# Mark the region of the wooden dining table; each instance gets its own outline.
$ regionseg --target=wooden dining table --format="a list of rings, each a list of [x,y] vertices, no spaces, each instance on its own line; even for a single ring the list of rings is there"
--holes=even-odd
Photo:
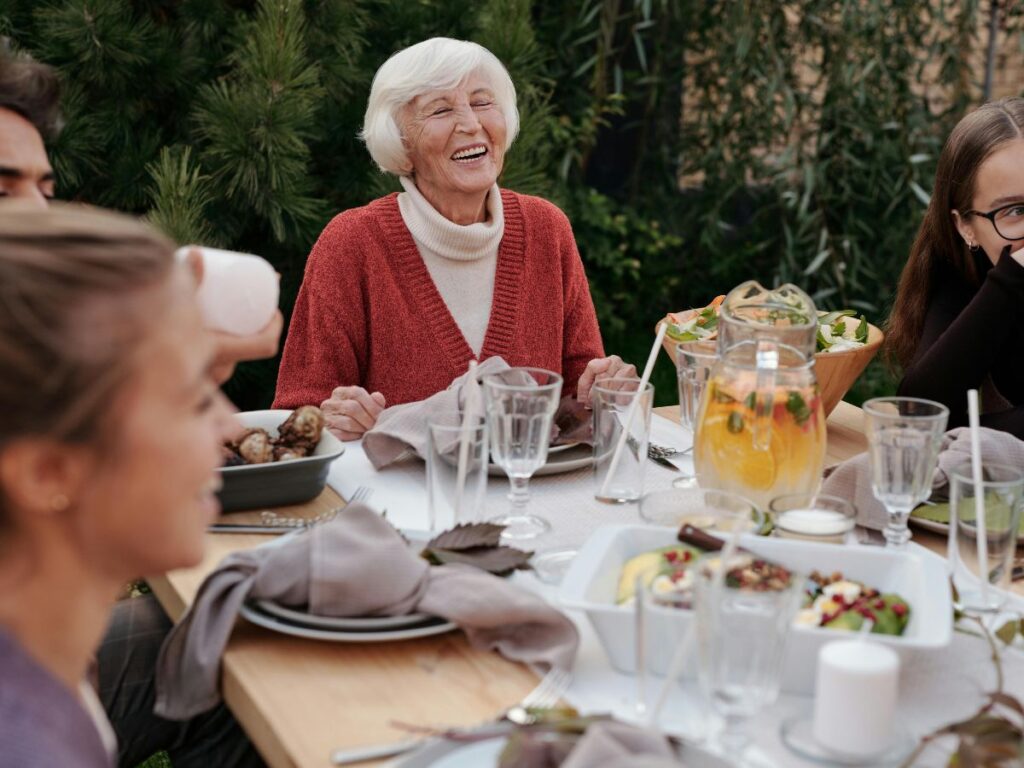
[[[525,666],[504,660],[496,653],[472,649],[461,632],[403,642],[363,644],[337,644],[284,636],[239,620],[222,661],[222,688],[224,699],[270,766],[325,768],[332,750],[399,740],[410,736],[401,724],[420,726],[444,723],[453,726],[477,724],[495,716],[524,697],[538,681]],[[149,579],[151,589],[175,622],[193,601],[203,580],[227,554],[267,542],[266,534],[208,534],[205,557],[198,566]],[[827,465],[834,465],[866,449],[862,410],[843,401],[828,418]],[[315,500],[302,505],[275,509],[278,515],[310,518],[346,503],[328,486]],[[914,541],[944,555],[946,542],[944,537],[917,530]],[[259,512],[226,514],[225,521],[259,523]],[[678,421],[677,405],[657,409],[658,414]]]

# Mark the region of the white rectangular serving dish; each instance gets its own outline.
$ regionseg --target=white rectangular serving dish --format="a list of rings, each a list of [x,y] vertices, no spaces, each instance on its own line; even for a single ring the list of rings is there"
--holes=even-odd
[[[871,635],[871,639],[894,648],[907,665],[914,654],[946,648],[951,642],[953,605],[945,559],[913,544],[905,553],[867,546],[842,546],[745,535],[741,539],[743,548],[806,575],[814,569],[827,574],[837,571],[882,592],[897,592],[911,606],[911,617],[903,636]],[[633,525],[600,527],[586,542],[574,560],[561,585],[559,597],[564,607],[584,611],[596,632],[614,669],[629,674],[635,672],[635,626],[633,606],[616,606],[615,597],[622,564],[631,557],[676,542],[676,529]],[[852,636],[842,630],[795,626],[788,641],[783,676],[783,689],[795,693],[813,693],[818,649],[826,642]],[[677,637],[681,639],[694,613],[688,610],[659,610],[650,612],[647,647],[649,668],[656,674],[666,674]],[[694,659],[686,664],[686,674],[694,675]]]

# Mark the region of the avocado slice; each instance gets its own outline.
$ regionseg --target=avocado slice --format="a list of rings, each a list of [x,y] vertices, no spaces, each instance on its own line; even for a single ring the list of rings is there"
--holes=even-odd
[[[824,627],[834,629],[840,629],[852,631],[859,631],[863,624],[864,618],[861,614],[854,611],[845,611],[824,625]]]
[[[616,598],[616,604],[622,604],[634,597],[636,580],[638,576],[642,577],[644,586],[649,587],[654,578],[664,570],[682,565],[688,553],[691,562],[704,553],[695,547],[680,543],[637,555],[625,562],[620,573]]]
[[[892,593],[880,596],[886,607],[874,610],[876,621],[871,633],[897,636],[902,635],[909,620],[910,612],[910,606],[897,595]],[[902,608],[894,608],[894,606],[902,606]]]

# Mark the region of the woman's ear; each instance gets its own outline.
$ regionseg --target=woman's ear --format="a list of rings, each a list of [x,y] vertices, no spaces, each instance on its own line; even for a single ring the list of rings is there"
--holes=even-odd
[[[15,517],[33,518],[58,514],[74,506],[81,495],[91,462],[85,449],[66,445],[46,438],[22,438],[13,441],[0,450],[0,487],[11,508],[8,513]]]
[[[955,227],[969,248],[973,248],[978,245],[977,239],[975,237],[973,227],[967,221],[955,208],[951,213]]]

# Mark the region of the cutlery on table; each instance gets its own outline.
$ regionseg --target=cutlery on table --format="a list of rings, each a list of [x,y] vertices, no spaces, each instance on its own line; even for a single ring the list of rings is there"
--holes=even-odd
[[[334,519],[339,510],[333,509],[311,518],[291,517],[280,516],[270,510],[264,510],[261,514],[262,523],[216,523],[209,526],[207,530],[211,533],[242,533],[275,534],[310,528]]]
[[[524,697],[522,701],[504,711],[497,719],[499,725],[502,720],[506,720],[516,725],[530,725],[539,719],[531,710],[548,709],[558,703],[571,681],[571,672],[553,670],[547,674],[533,690]],[[416,737],[398,741],[348,749],[338,749],[331,753],[331,762],[335,765],[349,765],[403,754],[418,748],[427,743],[433,737]],[[478,730],[471,728],[454,729],[458,732],[468,732]]]

